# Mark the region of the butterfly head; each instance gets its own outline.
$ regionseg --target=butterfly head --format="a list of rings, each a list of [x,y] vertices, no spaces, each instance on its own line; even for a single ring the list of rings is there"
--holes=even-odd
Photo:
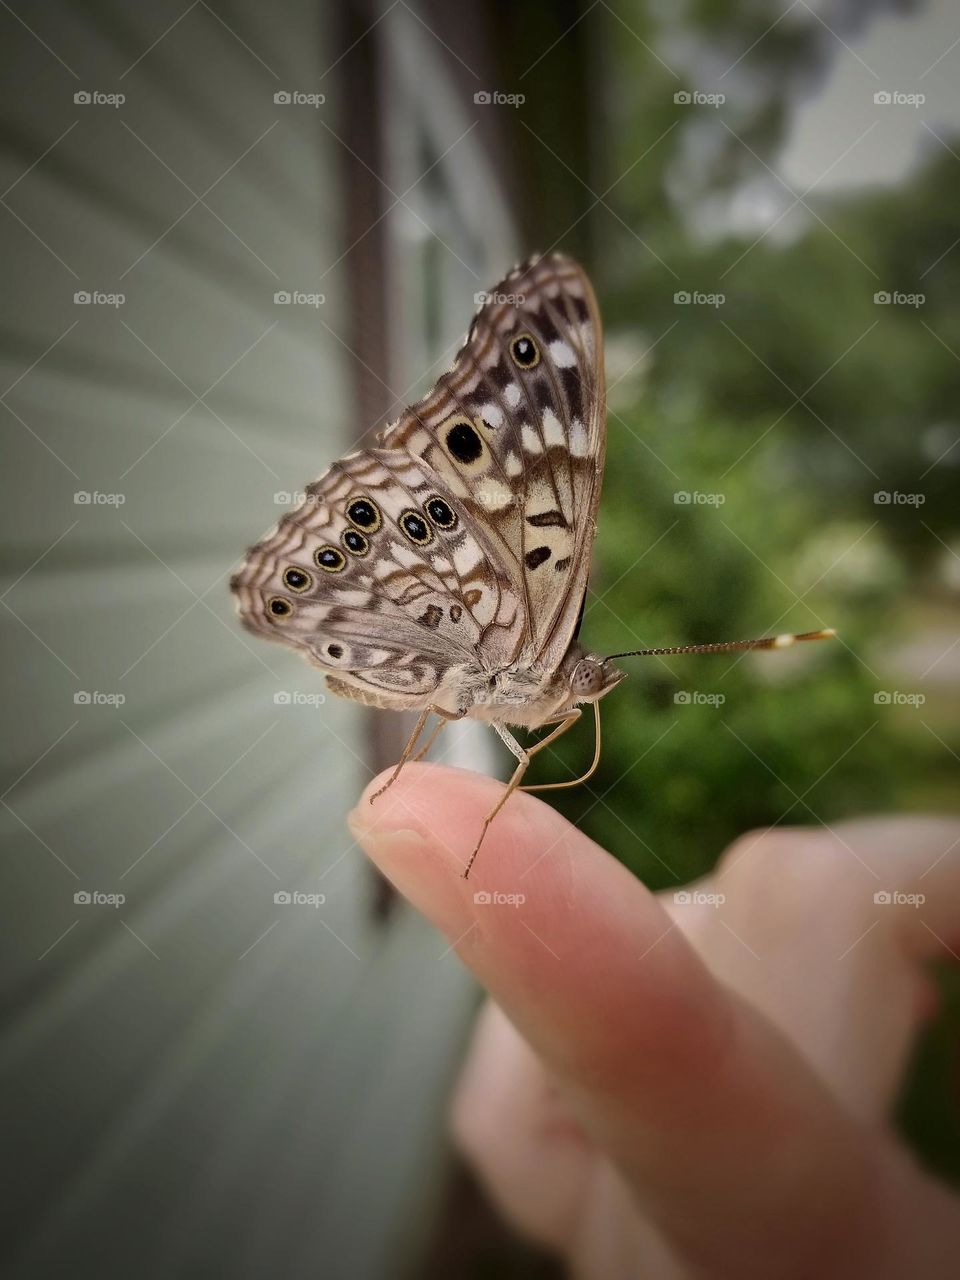
[[[568,683],[568,698],[562,710],[570,709],[580,704],[596,702],[624,679],[627,674],[615,668],[604,659],[596,655],[585,654],[580,651],[573,651],[568,657],[567,668],[569,672]]]

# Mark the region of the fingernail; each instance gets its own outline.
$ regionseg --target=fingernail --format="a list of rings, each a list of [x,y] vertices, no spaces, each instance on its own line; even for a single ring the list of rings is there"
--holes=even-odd
[[[469,883],[464,881],[449,852],[420,832],[406,828],[392,830],[369,825],[363,803],[348,816],[349,828],[360,845],[385,876],[414,907],[451,940],[457,940],[473,923],[473,901]]]

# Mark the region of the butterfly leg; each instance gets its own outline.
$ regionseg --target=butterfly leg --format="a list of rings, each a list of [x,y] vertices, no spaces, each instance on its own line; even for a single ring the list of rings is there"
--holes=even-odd
[[[413,757],[413,762],[418,762],[427,755],[447,723],[447,719],[441,717],[431,731],[427,738],[425,743]]]
[[[467,879],[490,825],[511,795],[519,786],[532,758],[535,754],[557,738],[576,722],[581,714],[579,709],[573,709],[568,715],[564,716],[550,733],[529,749],[524,748],[503,726],[494,724],[495,730],[518,761],[517,765],[499,801],[483,821],[480,836],[463,873],[463,877]]]
[[[599,765],[601,754],[601,740],[599,702],[593,702],[595,725],[595,750],[593,759],[587,771],[576,779],[562,782],[535,784],[519,789],[531,792],[555,789],[565,789],[579,785],[587,781],[595,772]],[[562,732],[565,724],[574,722],[572,720],[562,722],[560,728],[536,745],[531,751],[531,755],[542,746],[546,745]]]
[[[442,708],[435,706],[429,706],[421,712],[416,725],[404,748],[400,759],[387,782],[370,797],[371,804],[389,788],[396,780],[404,764],[410,759],[419,738],[431,713],[436,714],[440,719],[441,727],[447,720],[460,720],[466,713],[451,713]],[[438,731],[434,731],[427,743],[427,748],[431,745]]]

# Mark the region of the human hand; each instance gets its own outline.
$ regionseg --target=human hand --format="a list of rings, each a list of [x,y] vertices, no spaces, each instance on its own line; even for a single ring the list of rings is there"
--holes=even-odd
[[[918,1167],[888,1127],[887,1117],[917,1031],[933,1005],[924,965],[960,934],[960,823],[946,819],[879,818],[826,829],[779,829],[746,835],[729,849],[713,874],[689,889],[692,902],[652,894],[628,871],[534,796],[516,794],[492,826],[468,882],[461,875],[483,817],[497,796],[499,783],[457,770],[410,765],[376,807],[361,801],[351,820],[353,831],[386,876],[439,928],[493,998],[482,1014],[452,1112],[455,1135],[502,1210],[519,1228],[564,1256],[577,1277],[832,1279],[954,1276],[960,1240],[960,1209],[954,1197]],[[878,890],[926,896],[921,907],[874,902]],[[509,896],[498,903],[476,900],[484,892]]]

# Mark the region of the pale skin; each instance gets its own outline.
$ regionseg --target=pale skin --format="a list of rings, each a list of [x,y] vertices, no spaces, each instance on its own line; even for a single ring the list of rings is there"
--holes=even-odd
[[[960,955],[960,821],[934,818],[878,818],[836,826],[749,833],[725,852],[715,873],[694,887],[702,895],[725,895],[721,906],[652,894],[613,858],[535,797],[516,794],[492,826],[469,882],[461,877],[479,825],[499,795],[500,783],[450,768],[410,764],[378,805],[358,804],[350,825],[379,868],[442,933],[489,994],[453,1104],[452,1131],[500,1210],[519,1230],[563,1256],[577,1280],[713,1280],[835,1280],[955,1277],[960,1255],[960,1202],[919,1166],[889,1126],[890,1113],[917,1035],[934,1007],[927,966],[936,956]],[[925,895],[922,906],[874,903],[878,890]],[[481,892],[524,896],[521,904],[474,901]]]

